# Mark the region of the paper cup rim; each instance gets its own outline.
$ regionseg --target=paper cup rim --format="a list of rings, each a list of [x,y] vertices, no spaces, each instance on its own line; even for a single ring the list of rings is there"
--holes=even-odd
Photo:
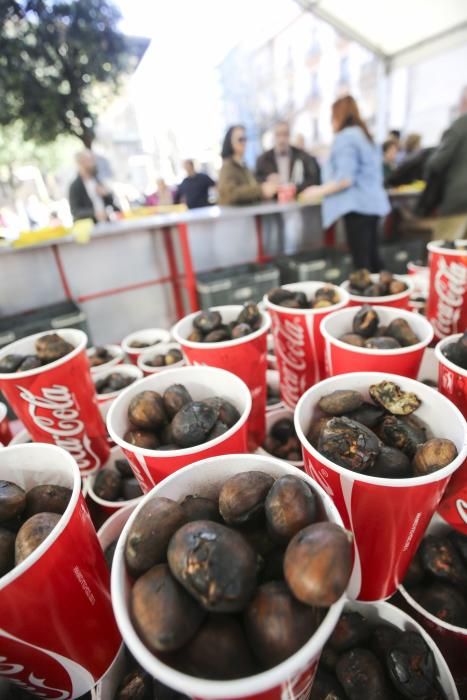
[[[446,248],[442,245],[447,241],[440,239],[436,239],[438,240],[427,242],[427,248],[430,252],[434,252],[454,256],[458,256],[460,255],[467,256],[467,250]],[[454,242],[461,242],[467,246],[467,239],[459,239]]]
[[[162,373],[155,373],[136,381],[121,391],[113,402],[107,414],[106,425],[110,436],[114,443],[123,449],[145,457],[164,459],[189,455],[195,455],[200,452],[213,447],[224,442],[237,432],[247,421],[251,412],[252,402],[251,394],[245,383],[238,376],[219,368],[204,366],[190,366],[167,370],[163,373],[165,378],[170,373],[177,373],[181,371],[194,371],[203,372],[208,371],[227,375],[235,380],[245,396],[245,407],[240,416],[239,420],[223,434],[204,443],[192,447],[182,448],[175,450],[152,450],[135,446],[125,441],[114,431],[112,423],[116,406],[126,399],[126,395],[137,386],[144,390],[143,384],[152,381]]]
[[[151,348],[152,347],[144,349],[144,352],[140,353],[137,358],[136,365],[143,373],[156,374],[162,371],[182,367],[186,360],[183,358],[177,362],[167,366],[157,367],[146,364],[145,359],[153,355],[156,349],[168,351],[171,349],[181,349],[180,343],[175,340],[171,341],[165,342],[162,341]]]
[[[169,342],[170,338],[170,331],[162,328],[144,328],[126,335],[121,342],[121,347],[124,353],[132,355],[138,355],[145,351],[155,348],[161,342]],[[147,333],[151,332],[155,334],[162,334],[163,336],[159,341],[152,345],[141,348],[136,348],[129,346],[129,342],[143,333]]]
[[[150,652],[138,636],[131,621],[127,603],[123,604],[123,592],[119,574],[124,565],[123,550],[128,533],[139,512],[149,500],[157,496],[157,489],[191,470],[197,469],[225,458],[241,462],[245,458],[246,454],[234,454],[207,458],[193,463],[170,475],[144,496],[127,521],[119,537],[115,552],[111,575],[111,593],[116,621],[125,641],[131,636],[131,652],[136,645],[138,656],[145,658],[147,666],[156,666],[160,672],[159,680],[185,694],[189,683],[191,696],[212,700],[250,696],[265,692],[284,682],[284,667],[290,666],[286,676],[301,672],[308,666],[316,651],[323,648],[333,629],[348,599],[346,592],[329,608],[323,620],[313,635],[297,652],[281,663],[266,671],[236,680],[221,681],[202,679],[180,672],[164,663]],[[309,483],[323,501],[327,501],[333,512],[333,522],[343,527],[343,522],[332,500],[320,485],[304,472],[300,472],[300,478]],[[248,457],[263,465],[266,471],[271,462],[278,463],[288,473],[296,475],[296,468],[282,460],[249,453]],[[326,620],[331,628],[328,637],[322,628]]]
[[[339,302],[330,306],[326,307],[311,309],[295,309],[282,306],[269,301],[268,292],[264,295],[263,299],[266,309],[270,309],[282,314],[292,314],[300,316],[312,316],[330,313],[346,307],[349,301],[350,296],[346,289],[341,286],[326,282],[312,281],[307,281],[303,282],[291,283],[280,286],[280,289],[284,289],[292,291],[302,291],[306,294],[306,290],[311,291],[327,286],[333,287],[339,294],[341,298]]]
[[[135,506],[143,496],[143,494],[132,499],[121,501],[110,501],[100,498],[94,491],[94,483],[98,473],[104,469],[114,469],[107,466],[108,462],[115,457],[115,452],[121,453],[121,450],[119,446],[111,448],[111,449],[109,458],[105,464],[96,472],[87,477],[87,482],[88,492],[87,492],[92,500],[99,505],[106,508],[111,508],[116,511],[119,511],[129,506]]]
[[[355,295],[348,290],[350,283],[347,279],[339,285],[348,293],[350,300],[354,301],[358,301],[359,304],[363,305],[372,301],[375,304],[383,305],[388,303],[402,300],[409,296],[410,297],[414,290],[414,281],[405,277],[410,278],[410,275],[404,276],[394,274],[392,278],[403,282],[406,284],[407,288],[401,292],[394,294],[383,295],[381,296],[366,297],[362,295]],[[378,273],[372,273],[371,278],[373,282],[376,282],[378,277]]]
[[[325,338],[329,343],[347,351],[374,357],[397,356],[420,351],[427,347],[431,342],[434,336],[434,331],[432,326],[425,317],[410,310],[400,309],[396,307],[383,307],[386,311],[395,313],[395,318],[405,318],[408,322],[415,316],[417,322],[424,326],[426,333],[426,338],[414,344],[409,346],[391,349],[385,349],[369,348],[354,346],[339,339],[332,335],[326,326],[326,324],[339,315],[343,316],[346,314],[350,315],[353,312],[357,313],[364,305],[344,308],[334,312],[323,318],[320,324],[320,331]]]
[[[128,386],[143,378],[143,372],[139,367],[133,364],[124,364],[120,365],[110,366],[92,374],[92,380],[95,387],[97,381],[104,378],[110,374],[116,373],[128,376],[135,376],[135,382],[133,382]],[[126,387],[109,393],[99,394],[96,388],[96,395],[98,404],[104,404],[115,399]]]
[[[463,444],[456,457],[452,462],[441,469],[426,475],[406,478],[393,478],[372,476],[350,470],[336,464],[323,455],[311,445],[301,427],[301,415],[305,401],[308,395],[322,389],[325,395],[325,389],[334,385],[337,381],[341,381],[346,377],[365,377],[368,381],[368,386],[382,380],[391,381],[397,384],[409,382],[412,386],[412,390],[416,390],[416,385],[421,385],[421,382],[403,376],[381,372],[355,372],[339,375],[326,379],[311,387],[303,394],[296,406],[294,418],[295,429],[302,445],[319,462],[336,472],[342,477],[350,478],[354,481],[371,485],[398,488],[420,486],[442,480],[453,473],[463,462],[467,456],[467,432],[464,426],[464,439]],[[425,390],[433,393],[433,401],[439,401],[454,411],[461,424],[465,424],[465,420],[457,407],[435,389],[422,384]]]
[[[399,584],[398,590],[404,598],[417,612],[425,617],[438,626],[451,632],[467,637],[467,627],[463,628],[444,621],[434,615],[420,605],[403,584]]]
[[[446,357],[442,351],[447,345],[453,342],[456,342],[459,338],[463,336],[463,333],[458,333],[446,337],[439,341],[435,347],[435,356],[439,363],[445,365],[447,368],[463,377],[467,377],[467,370],[464,369],[455,364]]]
[[[43,336],[55,333],[72,344],[74,337],[75,345],[74,349],[62,357],[52,362],[36,368],[24,371],[19,371],[8,373],[0,373],[0,380],[19,380],[41,374],[54,369],[77,357],[86,347],[88,338],[84,332],[78,329],[64,328],[57,331],[36,333],[17,340],[3,347],[0,351],[0,359],[5,357],[10,354],[14,354],[14,347],[28,340],[34,341]]]
[[[8,410],[6,405],[2,402],[0,402],[0,424],[7,416]]]
[[[230,348],[238,346],[255,340],[265,333],[269,332],[271,325],[271,320],[268,314],[263,310],[259,308],[262,318],[262,323],[259,329],[247,335],[240,338],[217,342],[218,343],[208,342],[194,342],[182,337],[180,333],[180,326],[189,320],[195,318],[201,311],[194,312],[186,316],[177,322],[172,328],[171,332],[176,341],[179,345],[199,350],[205,349],[209,350]],[[238,305],[225,305],[209,307],[209,311],[217,311],[221,312],[224,309],[238,309],[239,313],[244,307],[240,304]]]
[[[24,560],[10,571],[0,578],[0,594],[2,589],[9,585],[22,575],[37,562],[59,537],[67,526],[76,507],[81,493],[81,479],[78,465],[68,452],[54,445],[39,443],[29,443],[5,447],[0,453],[0,460],[12,451],[16,451],[20,456],[22,452],[28,452],[32,451],[37,452],[46,449],[55,453],[56,457],[68,463],[73,481],[72,494],[65,510],[57,524],[41,544]]]

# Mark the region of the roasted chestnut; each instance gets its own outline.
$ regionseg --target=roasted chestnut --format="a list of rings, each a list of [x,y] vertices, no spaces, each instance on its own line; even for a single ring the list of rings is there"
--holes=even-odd
[[[406,454],[400,450],[389,446],[383,445],[380,449],[379,453],[376,458],[373,466],[371,470],[371,475],[386,478],[405,478],[413,476],[412,471],[411,463]]]
[[[386,659],[388,672],[394,686],[405,698],[437,698],[434,694],[436,687],[436,665],[432,651],[420,634],[410,631],[403,631],[399,636],[397,642],[387,654]]]
[[[198,520],[207,520],[219,522],[221,518],[219,513],[218,504],[212,499],[200,496],[188,495],[183,500],[180,505],[184,512],[185,516],[187,522]]]
[[[194,318],[193,323],[194,328],[200,331],[204,334],[210,333],[219,327],[222,323],[222,319],[221,314],[217,311],[203,311]]]
[[[128,417],[131,423],[138,428],[145,430],[159,430],[167,421],[167,417],[162,397],[158,392],[145,390],[136,395],[131,401],[128,408]]]
[[[15,542],[15,564],[18,565],[28,557],[49,535],[58,523],[61,517],[59,514],[42,512],[32,516],[22,525],[17,534]]]
[[[130,385],[135,381],[135,377],[125,376],[117,372],[113,372],[103,378],[96,381],[95,385],[97,394],[105,394],[120,391]]]
[[[123,478],[133,477],[133,472],[130,464],[127,459],[121,458],[115,460],[114,465]]]
[[[0,373],[12,373],[17,371],[24,359],[23,355],[14,354],[10,354],[3,357],[0,361]]]
[[[464,331],[463,335],[455,342],[449,344],[443,349],[443,353],[448,360],[462,368],[467,370],[467,331]]]
[[[164,391],[163,398],[164,407],[168,416],[171,418],[187,404],[192,402],[192,397],[186,388],[180,384],[173,384]]]
[[[464,587],[467,587],[467,567],[455,546],[447,536],[439,535],[427,535],[422,541],[419,547],[419,553],[422,565],[427,572],[437,579]]]
[[[248,639],[254,652],[263,665],[267,668],[277,665],[296,652],[313,634],[320,620],[314,609],[301,603],[294,598],[283,581],[271,581],[258,587],[255,595],[249,604],[245,612],[245,626]]]
[[[24,372],[22,371],[27,371],[41,367],[43,363],[36,355],[30,355],[25,357],[17,369],[17,371]]]
[[[275,288],[270,290],[268,294],[268,298],[271,303],[278,305],[283,305],[283,302],[294,299],[295,297],[293,292],[287,289],[283,288]]]
[[[317,670],[313,683],[309,700],[348,700],[342,687],[335,677],[325,670],[322,666],[324,663],[325,651],[324,649],[321,658],[321,662]]]
[[[259,328],[261,324],[262,320],[261,313],[256,303],[248,302],[244,306],[239,315],[237,321],[242,324],[248,324],[251,328],[255,330]]]
[[[189,523],[183,526],[173,535],[168,548],[168,561],[172,574],[205,609],[212,612],[238,612],[244,609],[252,595],[256,584],[256,556],[254,551],[241,534],[220,524],[202,520]]]
[[[368,305],[363,305],[354,317],[352,326],[353,332],[367,338],[372,337],[376,331],[379,321],[378,315],[374,308]]]
[[[152,680],[150,676],[141,669],[135,669],[126,674],[117,690],[114,700],[152,700],[153,696],[152,689]]]
[[[229,331],[227,327],[219,327],[204,336],[203,341],[206,343],[213,343],[222,342],[230,339],[230,335]]]
[[[341,616],[331,636],[327,643],[337,652],[341,653],[354,647],[364,645],[370,636],[370,626],[368,620],[358,612],[344,612]]]
[[[369,428],[357,422],[344,417],[335,417],[328,421],[321,431],[318,443],[318,450],[326,457],[340,466],[359,472],[370,470],[374,463],[380,449],[378,438]]]
[[[382,421],[379,432],[380,436],[388,446],[394,447],[400,450],[410,457],[414,455],[419,446],[423,444],[426,440],[426,431],[413,416],[410,415],[405,417],[387,416]]]
[[[362,700],[366,698],[373,700],[389,700],[390,696],[390,689],[387,684],[383,666],[377,657],[372,651],[362,648],[356,648],[343,653],[338,660],[336,667],[336,675],[344,690],[349,700]]]
[[[15,534],[6,529],[0,527],[0,578],[14,567],[15,561]]]
[[[401,347],[405,347],[417,344],[419,339],[405,319],[397,318],[390,322],[387,330],[387,334],[396,340],[397,340]]]
[[[66,355],[74,349],[73,345],[72,345],[56,333],[47,334],[38,338],[35,343],[35,347],[38,358],[43,362],[48,363],[58,360]]]
[[[356,333],[346,333],[339,338],[341,341],[358,347],[364,347],[365,343],[364,337]]]
[[[153,433],[147,431],[139,430],[128,430],[124,435],[123,439],[127,442],[134,446],[150,450],[158,449],[160,444],[157,436]]]
[[[369,428],[374,428],[379,424],[386,414],[383,408],[370,403],[364,402],[361,406],[346,414],[346,417],[364,425]]]
[[[178,446],[183,448],[190,447],[203,443],[216,423],[217,417],[215,409],[201,401],[193,401],[186,404],[177,412],[172,421],[171,428],[174,441]]]
[[[338,600],[345,590],[349,582],[352,565],[352,551],[350,535],[344,529],[334,523],[326,522],[320,522],[308,526],[294,536],[287,547],[284,559],[284,573],[285,579],[290,589],[296,598],[307,605],[315,605],[319,607],[328,607]]]
[[[131,500],[141,497],[143,493],[139,484],[135,477],[123,479],[122,483],[121,496],[124,501]]]
[[[370,273],[367,269],[359,269],[352,272],[349,276],[349,282],[351,287],[357,290],[364,291],[368,286],[372,284],[372,281]]]
[[[0,523],[2,523],[16,517],[22,513],[26,506],[26,492],[16,484],[10,481],[0,480]]]
[[[372,337],[367,339],[364,344],[364,347],[369,349],[384,350],[389,350],[402,348],[398,341],[393,338],[384,336],[380,336],[378,337]]]
[[[25,517],[28,518],[36,513],[45,512],[63,514],[70,500],[72,493],[71,489],[59,485],[48,484],[44,485],[38,485],[30,489],[26,494],[26,504]]]
[[[237,474],[230,478],[223,484],[219,496],[219,510],[226,524],[241,525],[258,520],[263,515],[266,496],[274,482],[273,477],[262,471],[249,471]]]
[[[376,403],[384,407],[389,413],[399,416],[406,416],[418,409],[421,403],[420,399],[412,392],[403,391],[398,385],[393,382],[383,380],[375,385],[371,385],[369,389],[370,395]]]
[[[139,576],[155,565],[166,561],[167,546],[172,536],[186,521],[186,516],[181,506],[173,500],[162,497],[155,497],[144,506],[138,514],[130,529],[125,546],[125,559],[128,569],[132,576]]]
[[[178,650],[183,646],[193,637],[201,623],[205,614],[201,607],[171,575],[169,568],[165,563],[154,566],[137,580],[132,589],[130,605],[132,618],[136,629],[143,642],[154,652],[169,652]]]
[[[444,622],[463,628],[467,628],[467,603],[465,598],[454,586],[447,584],[435,583],[422,588],[414,589],[411,593],[418,603],[430,613]]]
[[[220,397],[216,396],[202,400],[202,403],[210,407],[216,411],[216,419],[224,424],[230,429],[240,418],[240,414],[236,407],[229,401]]]
[[[276,480],[271,487],[265,501],[265,512],[268,529],[274,539],[282,543],[287,543],[297,532],[316,521],[318,508],[316,495],[305,481],[292,475],[285,475]]]
[[[88,359],[90,367],[97,367],[102,365],[112,360],[113,356],[108,350],[105,346],[97,346],[94,348],[94,352]]]
[[[122,478],[118,471],[109,468],[105,468],[98,471],[94,480],[93,489],[94,493],[100,498],[107,501],[116,501],[121,494],[122,486]]]
[[[359,392],[351,390],[336,390],[326,395],[319,400],[318,405],[321,410],[326,413],[333,416],[339,416],[358,409],[363,403],[363,397]]]
[[[414,473],[418,476],[422,476],[433,472],[443,468],[448,465],[457,457],[458,453],[456,446],[451,440],[438,438],[434,438],[427,441],[417,449],[413,461]]]

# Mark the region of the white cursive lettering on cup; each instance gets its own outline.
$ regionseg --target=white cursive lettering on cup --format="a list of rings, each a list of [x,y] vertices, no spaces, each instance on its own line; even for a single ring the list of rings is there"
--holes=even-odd
[[[29,414],[36,425],[44,432],[49,434],[56,445],[66,450],[74,457],[82,471],[89,471],[99,465],[99,459],[92,451],[89,439],[85,433],[84,423],[80,418],[80,414],[74,396],[66,386],[60,385],[41,388],[41,395],[37,396],[27,389],[17,385],[21,398],[29,404]],[[38,411],[47,412],[46,416]]]
[[[289,405],[295,405],[301,396],[305,388],[306,380],[305,374],[307,367],[305,345],[305,330],[299,323],[288,319],[278,323],[276,318],[273,329],[275,352],[280,359],[281,377],[281,389],[285,402]]]
[[[435,314],[435,318],[431,319],[435,331],[439,337],[445,337],[457,331],[457,325],[461,315],[465,296],[467,292],[467,267],[461,263],[455,262],[448,263],[444,257],[440,256],[438,259],[438,267],[435,274],[434,283],[434,288],[438,296],[437,308]]]
[[[44,679],[38,679],[32,672],[28,677],[28,683],[15,678],[13,682],[20,687],[28,691],[33,692],[36,696],[56,700],[65,700],[70,697],[69,692],[51,687],[45,685]],[[5,676],[12,677],[24,671],[24,666],[12,663],[8,663],[7,657],[0,656],[0,676]],[[50,691],[48,692],[37,692],[41,690]]]
[[[466,501],[462,499],[457,499],[456,502],[456,508],[459,515],[462,521],[467,524],[467,501]]]

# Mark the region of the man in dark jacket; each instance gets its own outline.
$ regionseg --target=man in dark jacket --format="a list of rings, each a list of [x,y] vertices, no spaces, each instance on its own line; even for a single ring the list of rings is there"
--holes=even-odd
[[[78,170],[78,175],[75,180],[71,183],[69,190],[69,202],[72,215],[75,220],[80,219],[91,218],[96,222],[108,220],[107,211],[108,207],[118,211],[118,208],[114,201],[112,193],[96,178],[97,170],[95,157],[91,150],[84,150],[76,155],[76,159]]]
[[[261,182],[271,179],[278,179],[279,184],[295,183],[298,193],[310,186],[320,184],[321,180],[319,164],[315,158],[302,150],[290,145],[290,133],[288,123],[281,121],[274,126],[274,148],[264,153],[257,159],[256,172],[257,179]]]
[[[175,203],[184,202],[189,209],[209,206],[209,190],[215,186],[215,182],[207,174],[196,171],[193,160],[189,159],[184,162],[184,167],[188,176],[182,181],[178,187],[175,199]]]

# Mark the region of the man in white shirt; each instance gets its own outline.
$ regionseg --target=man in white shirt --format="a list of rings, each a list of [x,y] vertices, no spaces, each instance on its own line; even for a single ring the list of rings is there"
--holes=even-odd
[[[78,170],[78,177],[70,184],[69,195],[70,208],[74,219],[80,219],[91,218],[97,222],[107,220],[107,208],[118,210],[111,193],[103,184],[101,184],[96,176],[97,170],[95,157],[92,151],[86,149],[77,154],[76,159]]]

